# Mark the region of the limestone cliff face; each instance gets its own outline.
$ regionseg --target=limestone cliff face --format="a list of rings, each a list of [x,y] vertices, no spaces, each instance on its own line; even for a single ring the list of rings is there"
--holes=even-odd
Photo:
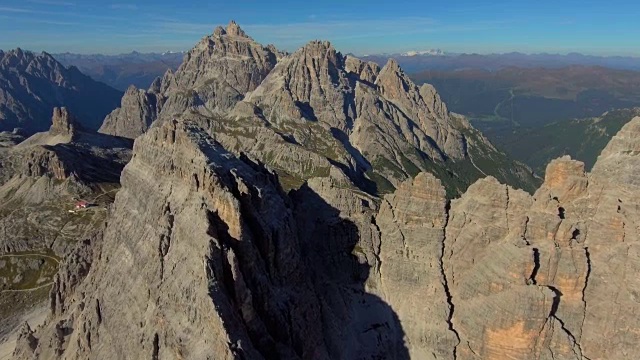
[[[376,222],[380,232],[381,242],[379,251],[381,287],[380,291],[383,297],[397,313],[405,333],[405,340],[412,359],[455,359],[454,349],[457,342],[457,336],[449,324],[453,308],[447,301],[448,295],[443,270],[444,233],[447,222],[447,202],[444,189],[438,179],[427,173],[421,173],[414,179],[401,184],[396,192],[386,196],[376,217]]]
[[[153,122],[157,119],[159,110],[158,98],[158,94],[153,92],[149,92],[139,89],[134,86],[130,86],[125,93],[121,101],[121,105],[107,116],[102,125],[98,131],[101,133],[134,139],[141,134],[147,131]]]
[[[461,337],[456,351],[465,358],[627,358],[636,348],[638,325],[634,277],[627,277],[639,269],[635,247],[640,235],[637,207],[625,205],[635,201],[638,184],[633,168],[639,165],[637,136],[640,132],[640,118],[636,118],[622,129],[602,153],[590,175],[585,173],[583,164],[565,157],[554,161],[547,168],[545,182],[533,197],[488,179],[473,185],[461,199],[452,203],[447,233],[444,265],[455,311],[452,319],[453,327]]]
[[[640,327],[636,274],[640,270],[637,245],[640,235],[637,201],[638,183],[633,164],[639,165],[640,117],[623,128],[601,155],[591,174],[585,173],[583,164],[565,157],[550,163],[544,183],[533,196],[487,177],[473,184],[459,199],[448,201],[441,181],[426,172],[401,183],[396,191],[380,199],[349,187],[350,179],[333,168],[331,176],[314,178],[287,196],[280,190],[276,176],[245,157],[235,158],[193,123],[172,121],[154,128],[136,141],[133,158],[122,174],[122,185],[101,237],[79,245],[58,278],[51,297],[52,316],[46,326],[35,331],[26,327],[15,354],[17,358],[53,358],[57,357],[256,358],[349,359],[355,358],[416,359],[581,359],[630,358],[638,351]]]
[[[43,357],[67,354],[79,357],[188,358],[262,358],[323,357],[322,338],[318,328],[309,325],[320,323],[318,305],[309,286],[304,281],[291,211],[272,174],[255,170],[250,165],[235,159],[206,136],[189,125],[170,122],[151,131],[136,141],[133,158],[122,174],[122,189],[118,194],[86,279],[73,296],[54,294],[53,310],[66,318],[66,322],[54,325],[62,330],[51,333],[52,340],[40,338],[39,344],[57,344],[52,347],[41,345],[35,352]],[[61,277],[53,291],[65,288]],[[141,193],[142,188],[155,190]]]

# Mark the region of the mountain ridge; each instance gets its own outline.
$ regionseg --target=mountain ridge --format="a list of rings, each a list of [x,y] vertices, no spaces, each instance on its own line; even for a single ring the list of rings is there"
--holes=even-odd
[[[226,28],[217,27],[212,35],[203,38],[185,57],[185,61],[176,72],[169,71],[145,92],[129,89],[122,101],[125,106],[116,110],[106,119],[100,131],[115,135],[135,137],[148,128],[177,117],[196,121],[227,148],[236,153],[247,153],[264,163],[284,171],[290,182],[300,184],[315,174],[328,174],[334,166],[359,187],[367,191],[388,191],[408,177],[427,169],[453,181],[446,181],[451,194],[458,193],[484,172],[489,173],[531,189],[536,181],[523,165],[513,164],[517,171],[508,174],[500,171],[498,166],[486,166],[494,161],[509,162],[508,158],[497,150],[461,116],[449,113],[435,90],[429,86],[417,87],[393,60],[382,67],[339,53],[329,42],[313,41],[292,54],[281,53],[271,46],[266,47],[255,42],[233,22]],[[290,151],[300,151],[308,161],[300,166],[292,164]],[[445,161],[460,163],[455,170],[445,171]],[[265,138],[280,138],[265,147]],[[482,148],[468,153],[467,146]],[[234,64],[225,59],[237,59]]]
[[[118,91],[94,80],[83,74],[75,67],[66,68],[47,53],[36,54],[18,49],[3,53],[0,58],[0,131],[10,131],[16,128],[21,128],[29,134],[48,129],[50,125],[50,114],[53,107],[67,106],[81,118],[85,127],[92,130],[97,130],[103,118],[111,109],[117,105],[117,99],[122,95]]]

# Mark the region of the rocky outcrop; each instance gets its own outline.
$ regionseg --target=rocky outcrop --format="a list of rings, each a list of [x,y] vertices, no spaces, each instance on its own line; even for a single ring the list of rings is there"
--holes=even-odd
[[[36,349],[38,344],[37,339],[33,336],[34,332],[31,328],[28,323],[25,322],[20,328],[18,333],[17,344],[18,344],[16,348],[13,352],[13,356],[20,358],[22,357],[27,358],[31,357],[32,353]]]
[[[188,124],[169,122],[152,130],[136,141],[133,158],[122,174],[122,188],[111,211],[98,259],[92,265],[87,278],[75,293],[87,294],[75,302],[56,302],[67,321],[50,323],[51,337],[64,334],[55,344],[62,344],[59,348],[42,345],[34,352],[44,357],[71,354],[82,357],[178,357],[201,358],[214,355],[220,358],[328,358],[323,346],[321,329],[310,325],[320,323],[318,304],[311,287],[306,283],[290,207],[278,187],[275,176],[234,158],[195,127]],[[157,189],[150,193],[140,192],[141,187]],[[149,222],[157,224],[150,228],[143,224]],[[144,220],[135,214],[146,214]],[[52,343],[41,339],[40,344]],[[131,328],[130,323],[141,324]]]
[[[70,113],[66,107],[61,108],[54,108],[53,112],[52,121],[52,125],[48,133],[55,136],[59,135],[64,136],[69,136],[71,141],[76,133],[77,121]]]
[[[0,131],[10,131],[16,128],[22,128],[25,133],[29,135],[39,131],[46,131],[52,123],[48,121],[52,108],[65,106],[80,118],[82,126],[90,130],[97,130],[105,116],[117,106],[121,93],[84,75],[75,67],[66,68],[45,52],[39,55],[19,49],[0,54]]]
[[[399,108],[403,114],[416,123],[425,134],[437,144],[440,150],[450,158],[459,159],[466,157],[466,152],[464,136],[459,130],[452,127],[450,122],[448,110],[432,86],[427,85],[420,88],[412,82],[399,66],[395,60],[390,59],[380,72],[375,82],[382,96]]]
[[[453,309],[447,301],[448,296],[443,269],[444,234],[447,223],[447,203],[445,191],[439,180],[429,173],[421,173],[416,178],[402,183],[394,193],[386,196],[376,217],[376,224],[380,231],[379,272],[381,286],[380,293],[398,315],[405,335],[405,340],[411,359],[455,359],[454,348],[458,341],[457,335],[449,323]]]

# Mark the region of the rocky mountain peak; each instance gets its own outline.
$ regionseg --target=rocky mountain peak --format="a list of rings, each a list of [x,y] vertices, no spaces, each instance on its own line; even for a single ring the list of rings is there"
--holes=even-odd
[[[116,109],[105,118],[102,125],[98,131],[101,133],[123,137],[134,139],[146,131],[157,118],[159,110],[158,97],[158,93],[153,91],[148,92],[139,89],[131,85],[122,98],[120,107]]]
[[[227,25],[226,30],[227,35],[232,36],[243,37],[248,38],[247,34],[241,28],[234,20],[231,20],[229,24]]]
[[[398,98],[404,92],[411,90],[415,85],[405,74],[398,63],[395,59],[389,59],[385,66],[381,69],[376,82],[382,92],[388,94],[394,98]]]
[[[52,135],[57,135],[74,136],[77,130],[77,121],[73,115],[69,111],[66,107],[57,107],[53,109],[52,124],[49,133]]]
[[[226,27],[220,26],[216,27],[213,34],[214,36],[219,37],[226,35],[226,36],[243,38],[247,39],[252,40],[240,26],[232,19]]]
[[[323,58],[328,59],[332,62],[337,63],[342,56],[333,46],[329,41],[314,40],[309,42],[301,49],[292,55],[311,57],[323,59]]]
[[[394,71],[400,73],[402,72],[402,70],[398,62],[393,58],[389,58],[387,62],[383,68],[383,70],[392,71]]]

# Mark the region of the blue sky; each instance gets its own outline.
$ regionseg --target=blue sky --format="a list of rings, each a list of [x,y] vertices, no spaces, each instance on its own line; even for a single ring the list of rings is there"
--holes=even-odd
[[[637,17],[640,12],[640,2],[628,0],[594,1],[590,0],[488,1],[485,5],[476,0],[451,0],[379,1],[375,0],[261,1],[228,0],[222,1],[187,0],[178,1],[160,0],[119,1],[99,0],[0,0],[0,50],[20,47],[36,51],[94,53],[118,53],[136,50],[143,52],[187,50],[203,36],[212,32],[215,26],[235,19],[252,37],[263,43],[273,43],[279,48],[291,51],[314,39],[330,40],[340,51],[360,54],[441,48],[446,51],[487,53],[512,51],[565,53],[573,51],[601,55],[640,55],[640,26]]]

